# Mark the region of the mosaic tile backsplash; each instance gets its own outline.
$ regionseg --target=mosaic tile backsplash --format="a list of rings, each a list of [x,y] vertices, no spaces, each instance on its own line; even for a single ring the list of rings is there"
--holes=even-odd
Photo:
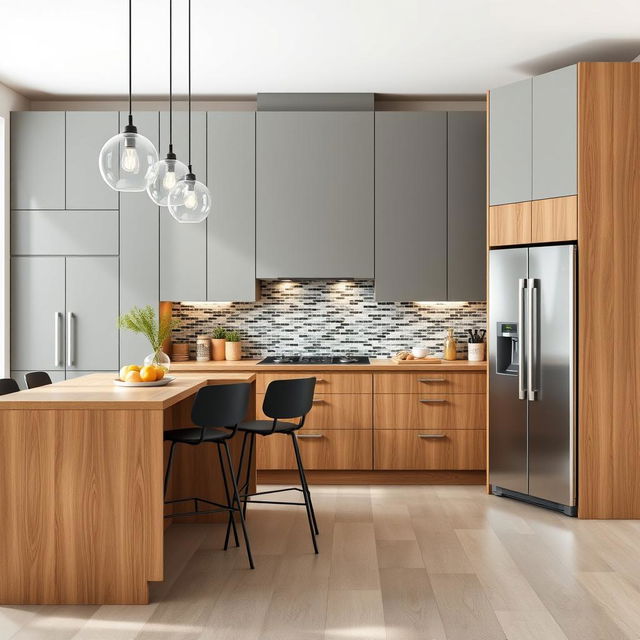
[[[433,355],[441,356],[447,327],[452,327],[458,342],[458,358],[467,358],[466,328],[483,329],[486,322],[486,304],[482,302],[406,302],[400,303],[378,302],[374,301],[374,282],[369,280],[307,280],[293,281],[267,280],[261,282],[261,300],[249,303],[174,303],[174,316],[182,318],[181,327],[173,332],[173,342],[189,342],[191,358],[195,358],[196,336],[209,334],[216,325],[240,331],[243,342],[243,358],[257,358],[277,354],[335,354],[346,353],[368,355],[372,357],[389,357],[397,351],[419,345],[427,345]]]

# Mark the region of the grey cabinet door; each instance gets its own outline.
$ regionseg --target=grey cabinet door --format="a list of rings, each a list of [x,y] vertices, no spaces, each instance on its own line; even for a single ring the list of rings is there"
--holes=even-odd
[[[36,211],[11,211],[11,251],[13,255],[118,255],[118,212],[91,210],[79,211],[40,210]]]
[[[118,112],[66,112],[66,209],[118,209],[118,193],[109,187],[102,178],[99,169],[98,161],[100,150],[107,140],[118,133]]]
[[[11,369],[21,371],[44,370],[64,370],[65,258],[61,257],[18,257],[11,259]]]
[[[255,113],[249,112],[208,112],[207,143],[208,184],[213,196],[213,210],[207,224],[207,299],[213,301],[254,301],[256,296],[255,241]]]
[[[377,112],[375,119],[375,298],[380,301],[447,300],[447,225],[447,171],[446,166],[447,144],[447,114],[443,112]]]
[[[11,116],[11,203],[12,209],[65,209],[65,164],[63,160],[65,149],[65,112],[13,112]],[[97,171],[97,155],[94,163]]]
[[[256,228],[257,278],[295,277],[300,278],[334,278],[338,277],[372,278],[374,274],[373,253],[374,215],[374,117],[372,112],[258,112],[256,118]]]
[[[489,132],[490,138],[489,160],[490,186],[490,204],[495,205],[532,200],[532,79],[527,79],[491,91],[489,100],[490,114]]]
[[[118,257],[67,257],[66,262],[66,323],[67,341],[65,357],[67,371],[116,370],[119,366],[117,317],[119,310],[118,279]]]
[[[166,207],[160,210],[160,299],[168,301],[206,301],[207,291],[206,280],[207,221],[195,224],[178,223],[171,215]],[[192,114],[192,164],[198,180],[205,183],[207,178],[206,163],[206,112],[197,112]],[[187,164],[188,144],[188,121],[186,112],[176,112],[173,117],[173,128],[174,150],[180,160]],[[168,145],[169,120],[168,113],[162,112],[160,116],[160,156],[164,158]],[[212,194],[213,208],[215,210],[215,195]]]
[[[533,78],[533,199],[543,199],[577,194],[577,134],[578,130],[577,115],[577,64],[538,76]]]
[[[153,203],[146,193],[120,193],[120,312],[125,313],[135,306],[140,307],[150,305],[157,310],[159,305],[159,207]],[[120,334],[120,364],[142,363],[144,358],[151,350],[148,341],[143,336],[122,330]],[[157,146],[158,142],[159,116],[157,112],[134,113],[134,120],[141,131]],[[126,120],[127,114],[121,114],[121,122]]]
[[[446,297],[453,301],[481,301],[486,299],[486,112],[448,112],[448,177],[447,184],[448,198],[447,234],[448,242],[447,271],[448,288]]]

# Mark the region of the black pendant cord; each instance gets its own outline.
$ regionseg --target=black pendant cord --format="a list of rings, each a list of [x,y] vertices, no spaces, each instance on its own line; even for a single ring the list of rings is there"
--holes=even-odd
[[[191,153],[191,0],[188,0],[188,139],[188,166],[189,174],[192,174]]]
[[[132,114],[132,0],[129,0],[129,125],[132,125],[133,121]]]
[[[172,33],[172,0],[169,0],[169,154],[173,154],[172,122],[173,114],[172,103],[173,99],[172,86]]]

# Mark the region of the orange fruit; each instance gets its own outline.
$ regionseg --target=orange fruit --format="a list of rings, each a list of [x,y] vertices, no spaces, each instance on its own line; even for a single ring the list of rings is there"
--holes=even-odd
[[[130,366],[126,365],[120,369],[119,376],[120,381],[124,381],[128,372],[129,372],[129,367]]]
[[[156,380],[160,380],[164,377],[165,373],[165,368],[161,366],[155,364]]]
[[[139,373],[140,377],[143,382],[152,382],[156,380],[157,376],[155,367],[151,365],[152,366],[143,366]]]
[[[138,373],[141,369],[141,367],[137,365],[128,365],[129,371],[138,371]]]
[[[142,379],[139,372],[134,370],[128,372],[125,378],[126,383],[127,382],[142,382]]]

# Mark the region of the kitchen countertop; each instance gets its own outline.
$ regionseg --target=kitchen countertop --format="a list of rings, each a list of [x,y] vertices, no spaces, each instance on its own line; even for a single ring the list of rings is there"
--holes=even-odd
[[[396,363],[390,359],[371,359],[370,365],[362,364],[329,365],[325,364],[316,365],[298,364],[277,364],[259,365],[260,359],[244,359],[239,361],[177,362],[171,364],[171,372],[202,372],[213,371],[217,372],[234,371],[318,371],[353,372],[378,371],[391,372],[426,371],[487,371],[487,362],[471,362],[467,360],[443,361],[439,363],[401,364]]]

